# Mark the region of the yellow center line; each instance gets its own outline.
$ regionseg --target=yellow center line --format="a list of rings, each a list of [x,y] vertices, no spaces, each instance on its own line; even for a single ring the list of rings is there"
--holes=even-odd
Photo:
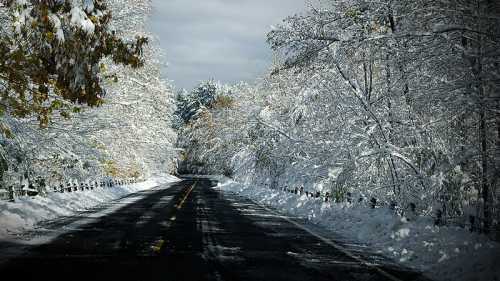
[[[186,193],[185,195],[179,204],[176,205],[176,207],[179,211],[180,210],[190,194],[195,187],[195,186],[197,183],[196,181],[189,189]]]
[[[151,249],[156,253],[159,253],[165,242],[164,240],[159,240],[152,246],[151,245]]]
[[[175,209],[180,210],[191,193],[195,187],[197,183],[196,181],[188,190],[185,194],[181,201],[177,204],[175,205]],[[166,241],[162,239],[155,242],[151,247],[152,251],[158,254],[164,246],[166,242]],[[176,220],[176,213],[178,212],[175,212],[169,220],[172,222]]]

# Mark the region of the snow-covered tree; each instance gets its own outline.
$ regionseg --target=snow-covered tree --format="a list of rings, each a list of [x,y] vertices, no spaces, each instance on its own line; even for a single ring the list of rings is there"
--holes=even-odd
[[[243,180],[277,186],[301,185],[310,190],[329,192],[335,200],[342,201],[347,197],[376,198],[383,204],[396,205],[403,212],[413,205],[420,214],[435,216],[440,213],[439,221],[456,220],[463,225],[472,216],[486,233],[500,217],[498,196],[499,188],[498,74],[500,38],[498,31],[500,8],[496,1],[377,1],[349,0],[320,2],[304,13],[287,18],[268,34],[268,42],[276,54],[276,65],[270,76],[258,86],[242,91],[251,96],[235,94],[235,105],[223,111],[207,109],[201,119],[181,131],[181,140],[186,134],[192,142],[188,148],[205,158],[187,160],[211,167],[216,163],[225,163],[234,176]],[[229,162],[224,151],[228,151],[233,156]]]
[[[77,55],[92,54],[92,46],[97,47],[102,43],[118,51],[108,56],[101,56],[92,71],[96,76],[81,76],[82,80],[97,78],[101,92],[92,92],[98,99],[99,107],[81,106],[89,103],[54,96],[61,102],[61,107],[54,111],[62,114],[46,113],[53,116],[43,124],[44,129],[39,129],[40,121],[30,114],[22,117],[12,114],[4,114],[0,121],[8,137],[2,137],[1,148],[3,186],[42,179],[49,185],[56,186],[63,181],[90,181],[109,176],[126,178],[133,177],[146,177],[154,174],[172,172],[175,168],[176,151],[173,147],[177,136],[171,128],[171,120],[175,107],[171,86],[161,78],[160,69],[163,62],[163,56],[152,35],[147,32],[146,24],[151,6],[150,1],[110,0],[106,1],[57,1],[46,4],[56,10],[49,10],[61,19],[66,42],[82,28],[65,21],[66,5],[83,10],[82,18],[88,18],[95,26],[94,33],[81,33],[79,38],[88,40],[86,53]],[[8,15],[17,9],[30,9],[35,6],[45,4],[34,1],[23,3],[18,2],[9,3],[10,10],[0,9],[6,16],[7,23],[12,20]],[[108,19],[102,27],[96,27],[103,21],[94,22],[93,14],[98,12]],[[70,47],[60,43],[56,46],[61,50],[69,48],[63,53],[67,56],[76,55]],[[101,38],[111,42],[99,41],[93,42],[100,30],[108,35]],[[72,111],[78,107],[68,120],[66,105]],[[94,3],[93,12],[88,11],[90,3]],[[122,53],[119,46],[126,47],[128,51]],[[103,54],[107,50],[98,50],[95,55]],[[75,60],[75,70],[81,61]],[[148,38],[147,46],[143,38]],[[127,56],[131,61],[123,61]]]
[[[10,24],[2,25],[0,45],[1,112],[20,117],[37,116],[41,126],[46,128],[53,110],[67,117],[73,109],[73,103],[93,106],[100,105],[105,94],[102,84],[103,77],[101,61],[105,58],[111,58],[113,62],[137,68],[143,65],[142,54],[143,47],[147,42],[146,37],[138,37],[133,40],[123,40],[110,28],[111,14],[105,2],[100,0],[70,1],[11,1],[3,0],[0,9],[7,10]]]

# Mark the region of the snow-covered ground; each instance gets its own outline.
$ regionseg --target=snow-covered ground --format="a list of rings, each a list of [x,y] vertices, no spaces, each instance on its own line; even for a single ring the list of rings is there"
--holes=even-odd
[[[103,203],[120,198],[129,194],[153,188],[160,184],[178,181],[176,177],[168,175],[159,177],[155,177],[143,182],[109,188],[101,188],[89,191],[66,193],[51,193],[46,197],[39,196],[18,198],[15,202],[0,201],[0,239],[13,239],[18,235],[34,229],[37,223],[47,220],[54,219],[63,216],[68,216],[80,211],[91,208]]]
[[[401,218],[387,208],[370,209],[363,205],[344,203],[326,203],[319,199],[309,198],[276,190],[241,184],[230,180],[225,180],[217,187],[226,192],[234,192],[251,199],[261,204],[270,206],[283,213],[306,218],[313,223],[320,225],[344,237],[349,240],[364,244],[395,261],[422,272],[427,276],[435,280],[449,281],[464,280],[500,280],[500,244],[492,241],[486,237],[458,227],[435,227],[431,218],[425,217]]]

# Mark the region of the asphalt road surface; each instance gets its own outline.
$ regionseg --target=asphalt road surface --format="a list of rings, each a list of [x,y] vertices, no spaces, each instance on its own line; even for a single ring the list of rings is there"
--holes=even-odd
[[[222,193],[214,187],[215,183],[207,179],[188,178],[179,183],[161,186],[154,189],[134,194],[84,213],[46,224],[44,230],[63,230],[60,235],[44,244],[25,249],[24,255],[9,258],[0,264],[0,280],[160,280],[164,281],[199,280],[284,280],[288,281],[327,280],[389,280],[396,281],[425,280],[420,274],[398,267],[371,252],[365,247],[335,239],[333,234],[310,225],[299,218],[286,217],[246,199],[230,193]],[[104,215],[95,215],[103,211],[108,210]],[[11,250],[17,245],[10,245]]]

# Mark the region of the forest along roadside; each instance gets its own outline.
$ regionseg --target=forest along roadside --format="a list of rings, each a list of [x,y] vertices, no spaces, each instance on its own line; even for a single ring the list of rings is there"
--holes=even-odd
[[[247,198],[261,205],[270,207],[285,215],[299,218],[328,231],[335,233],[335,240],[342,244],[364,245],[378,255],[383,256],[403,266],[412,268],[435,280],[500,280],[500,269],[497,263],[500,257],[500,244],[491,240],[486,236],[476,233],[471,233],[466,229],[455,226],[435,226],[432,218],[415,216],[410,218],[401,217],[387,207],[378,207],[373,209],[363,204],[358,204],[325,202],[323,198],[311,198],[305,194],[299,195],[285,191],[266,187],[240,183],[224,177],[218,176],[220,182],[216,188],[225,194],[232,194]]]

